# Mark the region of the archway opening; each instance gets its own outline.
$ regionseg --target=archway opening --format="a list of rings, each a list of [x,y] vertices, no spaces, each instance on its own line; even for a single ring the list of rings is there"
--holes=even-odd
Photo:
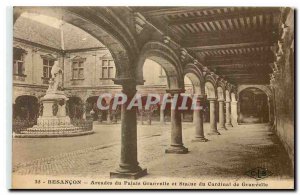
[[[71,120],[78,119],[82,119],[84,111],[83,108],[83,104],[82,100],[79,97],[73,96],[68,98],[70,99],[67,102],[67,113]]]
[[[111,88],[121,91],[121,87],[115,85],[112,79],[117,78],[117,72],[122,72],[117,65],[122,57],[127,58],[124,47],[116,39],[112,42],[113,36],[104,35],[111,33],[104,31],[101,25],[92,23],[87,20],[80,22],[83,19],[69,11],[62,9],[57,9],[37,8],[31,9],[29,8],[24,10],[14,23],[14,49],[18,55],[14,56],[14,80],[21,80],[29,84],[39,85],[42,87],[48,86],[48,82],[51,77],[51,71],[54,61],[58,61],[64,72],[63,79],[64,90],[71,96],[85,97],[87,93],[95,95],[88,102],[87,109],[82,105],[87,102],[81,102],[77,99],[71,98],[69,102],[72,104],[69,108],[71,118],[81,118],[85,111],[88,118],[92,110],[94,120],[107,120],[107,111],[99,112],[99,109],[94,105],[97,95],[104,93],[110,93]],[[36,47],[34,53],[31,45],[26,42],[34,43]],[[123,69],[126,65],[126,59],[122,63]],[[83,90],[76,90],[77,87],[85,89]],[[117,59],[115,53],[119,53]],[[105,89],[100,88],[105,85]],[[35,71],[32,74],[33,67]]]
[[[24,95],[17,97],[17,98],[13,107],[13,118],[16,119],[25,120],[30,121],[35,124],[39,114],[39,107],[38,100],[35,96]]]
[[[183,110],[182,115],[182,122],[193,122],[193,111],[191,108],[192,103],[192,98],[191,98],[193,94],[197,94],[199,95],[201,94],[200,89],[200,83],[194,74],[190,73],[187,73],[184,78],[185,95],[186,94],[191,95],[191,97],[188,97],[187,100],[187,105],[188,109],[187,110]]]
[[[217,100],[220,101],[224,101],[226,98],[226,92],[224,96],[224,89],[220,86],[218,86],[217,89]],[[219,106],[221,105],[218,103],[216,103],[216,112],[218,112],[220,108]],[[216,114],[216,118],[219,123],[220,121],[219,114]],[[223,108],[224,106],[223,110],[225,110],[225,104],[223,104]]]
[[[133,67],[132,59],[133,61],[132,50],[138,49],[132,35],[126,31],[121,31],[124,29],[116,29],[119,27],[114,23],[106,26],[107,16],[100,15],[102,10],[97,10],[90,7],[81,8],[71,7],[18,7],[14,9],[14,27],[22,16],[29,15],[30,19],[36,18],[34,19],[40,23],[43,23],[53,27],[60,28],[65,24],[71,25],[77,28],[96,39],[97,41],[91,41],[90,44],[101,42],[109,51],[113,57],[116,68],[115,74],[117,79],[127,78],[132,76],[132,65]],[[48,38],[49,42],[54,44],[56,41],[49,37],[50,34],[46,28],[41,30],[42,32],[29,37]],[[65,36],[62,38],[68,39],[75,45],[79,45],[83,47],[88,44],[82,42],[84,41],[88,42],[88,40],[72,40],[72,36]],[[112,24],[117,28],[111,28]],[[30,31],[30,27],[24,30]],[[91,15],[82,14],[85,12]]]
[[[210,120],[210,108],[209,99],[216,99],[217,97],[215,87],[211,82],[205,82],[205,93],[206,97],[207,97],[205,102],[203,106],[203,112],[204,122],[209,122]],[[215,110],[217,110],[216,108]]]
[[[108,98],[106,101],[106,105],[108,101],[109,107],[109,109],[105,111],[102,111],[103,115],[104,113],[103,117],[103,120],[106,120],[107,123],[115,124],[118,123],[119,120],[121,120],[121,107],[122,106],[118,105],[115,107],[113,107],[113,104],[115,100],[118,97],[113,97],[109,100]],[[103,102],[102,101],[103,105],[105,105],[105,102]],[[104,117],[105,116],[106,113],[106,117]],[[103,99],[101,100],[103,101]]]
[[[143,94],[142,99],[144,103],[145,103],[148,94],[157,94],[162,98],[166,91],[169,87],[168,83],[169,81],[165,69],[159,62],[163,61],[158,59],[157,57],[151,57],[146,59],[143,65],[143,73],[144,85],[138,87],[138,93]],[[159,121],[160,119],[161,102],[159,102],[155,107],[154,105],[148,113],[140,111],[139,114],[140,120],[143,124],[142,120],[146,120],[144,119],[147,118],[147,124],[152,124],[148,122],[151,121]],[[169,111],[170,106],[166,106],[166,110],[163,110],[164,118],[165,122],[170,121],[170,109]],[[143,104],[143,109],[144,107],[145,104]]]
[[[89,119],[93,119],[91,120],[96,121],[101,118],[100,115],[101,112],[100,111],[97,105],[98,97],[99,96],[93,96],[89,97],[86,101],[86,115],[87,113],[86,118]]]
[[[239,94],[240,109],[239,110],[239,122],[242,123],[264,123],[269,122],[269,111],[268,98],[265,92],[257,88],[247,88],[242,91]]]
[[[13,104],[13,131],[16,133],[20,133],[21,130],[31,127],[37,124],[37,119],[39,115],[39,106],[38,99],[34,96],[27,95],[23,95],[18,97],[17,97],[15,101],[15,104]]]

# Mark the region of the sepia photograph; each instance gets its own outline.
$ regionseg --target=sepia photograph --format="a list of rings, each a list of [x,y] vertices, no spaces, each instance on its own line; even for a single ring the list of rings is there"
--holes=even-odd
[[[13,6],[12,14],[11,64],[7,64],[11,69],[11,115],[12,124],[8,129],[11,140],[11,189],[139,189],[202,190],[239,189],[246,190],[295,189],[295,48],[294,25],[295,9],[291,7],[277,6],[257,7],[247,6],[157,6]]]

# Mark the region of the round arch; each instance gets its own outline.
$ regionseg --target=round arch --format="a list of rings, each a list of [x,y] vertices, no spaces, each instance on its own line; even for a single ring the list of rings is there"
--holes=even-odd
[[[217,94],[218,100],[224,100],[224,91],[222,87],[220,86],[218,86],[217,89]]]
[[[215,87],[210,81],[206,81],[208,82],[205,82],[205,92],[207,96],[207,98],[217,98],[216,93]]]
[[[209,74],[205,76],[205,92],[207,96],[207,98],[217,98],[216,81],[212,75],[210,74]]]
[[[184,69],[184,75],[189,78],[193,86],[193,90],[195,94],[200,95],[204,95],[205,93],[205,83],[203,75],[200,69],[195,65],[191,63],[190,63],[186,65]]]
[[[133,36],[127,28],[126,30],[126,25],[111,11],[109,12],[103,8],[104,9],[98,8],[100,9],[89,7],[80,8],[72,7],[15,7],[14,10],[14,24],[18,18],[21,14],[26,12],[44,15],[56,18],[62,20],[79,28],[94,37],[106,46],[110,52],[114,60],[116,68],[116,78],[133,78],[132,67],[134,64],[133,62],[138,52],[137,44]],[[108,17],[112,18],[114,19],[108,19]],[[81,9],[85,9],[84,11]]]
[[[29,121],[36,120],[38,116],[39,110],[39,104],[38,99],[36,96],[28,95],[21,95],[16,98],[15,103],[13,106],[13,118],[16,118],[25,119]]]
[[[237,97],[239,100],[240,93],[244,90],[248,88],[255,88],[259,89],[265,93],[269,99],[272,99],[272,92],[270,88],[268,86],[264,85],[240,85],[239,87],[238,85],[237,92]]]
[[[164,70],[167,76],[168,85],[169,89],[179,89],[184,88],[184,82],[183,71],[181,67],[181,63],[175,52],[169,47],[161,42],[157,42],[153,41],[154,42],[150,42],[146,43],[142,49],[138,59],[136,68],[135,77],[138,84],[142,84],[144,83],[143,76],[143,69],[144,63],[146,59],[149,59],[159,64]]]
[[[231,95],[229,90],[227,88],[225,91],[225,100],[227,101],[231,101]]]
[[[225,85],[222,81],[218,81],[217,86],[217,94],[218,100],[225,100],[226,96],[226,89]]]
[[[68,107],[67,112],[68,116],[72,119],[76,118],[77,119],[81,119],[84,113],[83,108],[83,102],[81,98],[77,96],[73,95],[71,96],[69,96],[67,102]]]
[[[270,122],[270,105],[268,101],[268,96],[266,92],[258,88],[254,87],[248,87],[246,88],[245,88],[239,92],[239,121],[242,123],[255,123]]]
[[[231,96],[230,94],[231,100],[232,102],[236,102],[237,101],[236,94],[233,92],[231,92]]]

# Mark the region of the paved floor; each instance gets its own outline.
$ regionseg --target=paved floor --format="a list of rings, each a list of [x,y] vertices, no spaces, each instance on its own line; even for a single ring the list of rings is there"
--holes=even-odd
[[[164,151],[170,143],[170,125],[161,126],[157,122],[150,126],[138,126],[138,154],[140,165],[147,168],[149,173],[145,178],[173,177],[190,178],[235,178],[246,177],[245,172],[257,167],[265,167],[273,173],[272,178],[292,178],[292,173],[291,166],[286,153],[275,134],[269,131],[268,126],[264,124],[241,125],[230,129],[226,131],[221,131],[221,135],[217,136],[206,136],[210,141],[203,143],[191,142],[194,134],[194,128],[192,123],[184,123],[183,128],[184,144],[191,151],[187,154],[165,154]],[[116,125],[95,125],[95,134],[80,137],[58,138],[17,138],[13,139],[13,174],[35,174],[59,176],[59,175],[86,176],[93,178],[109,178],[109,171],[116,169],[119,162],[120,148],[120,124]],[[209,124],[205,124],[204,128],[209,130]]]

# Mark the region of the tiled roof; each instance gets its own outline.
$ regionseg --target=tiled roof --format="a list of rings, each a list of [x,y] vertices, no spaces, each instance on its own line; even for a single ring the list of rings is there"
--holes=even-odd
[[[41,23],[24,17],[19,17],[17,21],[15,22],[14,27],[14,37],[43,45],[57,49],[61,49],[61,33],[60,29],[55,28]],[[87,33],[77,27],[70,24],[63,24],[62,28],[64,36],[64,44],[65,50],[83,49],[99,47],[106,47],[96,39]]]
[[[58,49],[61,49],[60,36],[60,30],[56,28],[52,27],[49,26],[23,17],[19,17],[17,21],[15,22],[14,27],[14,37],[22,39],[29,41],[47,46]]]
[[[64,40],[65,50],[81,49],[99,47],[106,47],[95,38],[79,28],[67,23],[65,23],[62,27],[64,34]]]

